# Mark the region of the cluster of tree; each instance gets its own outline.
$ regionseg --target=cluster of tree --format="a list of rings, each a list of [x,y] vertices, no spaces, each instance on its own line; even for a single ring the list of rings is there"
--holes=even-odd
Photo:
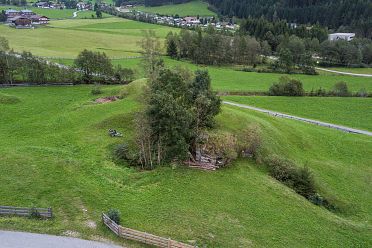
[[[315,52],[319,50],[319,43],[316,38],[310,39],[302,39],[294,35],[290,36],[283,36],[281,41],[277,48],[277,53],[278,59],[272,65],[272,69],[277,72],[292,73],[300,71],[305,74],[313,75],[317,74],[314,68],[314,60],[312,56]]]
[[[316,39],[320,42],[325,41],[328,37],[328,33],[327,29],[318,25],[313,25],[310,29],[305,25],[301,25],[289,24],[284,20],[278,20],[270,21],[264,18],[265,17],[255,18],[250,17],[242,21],[240,29],[240,32],[253,36],[260,40],[266,40],[269,44],[274,52],[275,51],[281,40],[285,36],[295,35],[300,38],[309,40]]]
[[[27,4],[27,0],[0,0],[0,4],[3,5],[9,5],[22,6],[26,6]]]
[[[22,54],[18,54],[11,51],[0,51],[0,83],[11,84],[20,82],[24,82],[33,84],[60,83],[76,83],[79,76],[77,72],[72,69],[62,67],[52,63],[50,63],[32,55],[31,53],[27,52],[23,52]]]
[[[212,65],[230,64],[235,63],[235,64],[254,65],[260,61],[261,45],[255,38],[248,37],[250,36],[237,35],[233,37],[220,34],[210,27],[204,33],[200,30],[196,31],[185,30],[181,30],[179,34],[168,33],[166,41],[167,54],[173,58],[184,58],[192,60],[194,63]]]
[[[50,83],[75,83],[78,77],[78,73],[75,70],[53,64],[34,56],[28,52],[23,52],[22,54],[18,54],[10,50],[8,41],[4,38],[0,36],[0,83],[6,84],[10,84],[18,82],[23,82],[39,84]]]
[[[324,97],[328,96],[347,97],[353,96],[354,97],[370,97],[372,93],[368,93],[365,89],[361,89],[355,93],[350,92],[346,83],[344,82],[339,82],[334,85],[332,89],[328,91],[322,88],[316,90],[312,89],[310,92],[305,92],[303,85],[301,81],[284,76],[279,79],[279,82],[275,83],[269,88],[268,95],[273,96],[317,96]]]
[[[2,10],[0,13],[0,22],[5,22],[7,19],[7,17],[5,13],[5,10]]]
[[[68,9],[76,9],[78,1],[74,0],[59,0],[59,2],[63,3],[66,7]]]
[[[130,152],[126,149],[122,149],[121,157],[126,159],[137,165],[138,164],[145,169],[151,169],[162,163],[172,161],[176,159],[182,161],[188,157],[190,153],[195,152],[195,147],[199,136],[202,131],[213,126],[214,122],[214,118],[220,111],[221,100],[211,89],[211,81],[207,71],[196,71],[194,75],[189,70],[180,68],[172,69],[166,68],[161,58],[161,48],[160,41],[155,37],[153,32],[150,31],[145,33],[144,39],[140,43],[143,50],[144,57],[143,62],[145,72],[149,79],[149,84],[146,90],[143,98],[145,109],[137,115],[135,122],[136,129],[135,146],[135,152]]]
[[[322,59],[323,64],[329,66],[341,66],[358,67],[362,65],[372,65],[372,40],[366,39],[355,39],[349,42],[344,40],[332,41],[327,41],[323,42],[320,46],[320,55]]]
[[[372,16],[372,6],[369,0],[346,1],[344,0],[310,0],[306,1],[290,0],[208,0],[208,2],[215,6],[222,15],[229,16],[235,16],[242,18],[254,17],[258,18],[262,16],[269,20],[285,19],[289,22],[306,24],[308,23],[312,24],[319,23],[324,26],[327,26],[334,29],[341,27],[350,31],[354,31],[361,35],[372,38],[372,21],[370,17]]]
[[[274,83],[269,89],[268,94],[272,96],[304,96],[305,94],[302,83],[299,80],[291,79],[290,78],[285,76],[280,78],[278,83]]]
[[[73,67],[69,67],[47,61],[37,57],[28,52],[24,52],[20,54],[16,53],[10,49],[8,41],[4,37],[0,37],[0,83],[9,84],[21,82],[32,83],[36,84],[71,83],[77,84],[82,82],[87,83],[120,84],[131,82],[134,78],[135,74],[133,70],[121,67],[120,65],[114,67],[108,57],[103,53],[93,52],[85,50],[80,53],[76,59]]]
[[[113,66],[110,60],[105,53],[96,52],[85,50],[83,50],[77,57],[74,62],[74,67],[80,72],[81,76],[81,81],[85,83],[91,83],[114,84],[123,84],[131,82],[134,79],[135,75],[134,71],[130,69],[119,66],[121,65]]]
[[[100,18],[98,19],[102,18],[102,11],[100,5],[96,2],[94,5],[94,6],[93,10],[95,11],[97,18]]]

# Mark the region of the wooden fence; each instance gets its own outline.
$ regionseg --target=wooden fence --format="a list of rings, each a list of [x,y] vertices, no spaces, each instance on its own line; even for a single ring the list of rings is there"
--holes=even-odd
[[[113,221],[106,215],[103,212],[102,217],[103,223],[109,228],[117,235],[120,237],[140,242],[158,247],[167,248],[193,248],[196,246],[194,246],[169,239],[161,237],[147,233],[123,227],[117,224]]]
[[[50,218],[54,217],[53,216],[52,209],[50,208],[28,208],[18,207],[4,206],[0,206],[0,215],[8,215],[27,216],[31,216],[31,215],[35,210],[35,214],[37,210],[37,212],[41,217]]]

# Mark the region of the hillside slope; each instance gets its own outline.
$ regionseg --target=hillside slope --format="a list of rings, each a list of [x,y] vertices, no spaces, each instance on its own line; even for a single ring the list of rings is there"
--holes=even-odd
[[[349,134],[283,119],[276,119],[263,114],[231,107],[224,107],[217,119],[217,128],[238,134],[250,124],[255,123],[261,127],[264,139],[264,154],[274,153],[292,159],[300,166],[307,165],[313,172],[320,192],[337,203],[342,211],[333,213],[314,205],[270,177],[264,168],[250,160],[239,160],[229,167],[212,173],[189,169],[182,166],[162,167],[152,171],[142,171],[112,162],[111,152],[115,144],[123,143],[133,136],[132,114],[139,106],[136,100],[144,82],[139,81],[127,86],[130,95],[123,100],[107,104],[92,104],[91,86],[61,87],[43,87],[0,89],[0,93],[15,97],[20,101],[10,104],[0,104],[1,125],[0,130],[0,187],[0,197],[3,205],[53,207],[55,218],[50,221],[38,221],[30,219],[11,217],[0,217],[0,228],[66,235],[73,235],[90,239],[113,239],[130,247],[140,247],[140,245],[115,239],[103,225],[99,224],[101,212],[113,208],[120,209],[122,216],[122,225],[182,241],[196,240],[200,246],[204,244],[210,247],[299,247],[367,247],[371,246],[372,187],[370,178],[372,174],[371,159],[372,140],[367,137]],[[114,128],[124,133],[124,139],[111,139],[107,134],[108,128]],[[121,87],[112,86],[104,88],[104,95],[116,95]],[[94,229],[89,225],[92,221],[98,224]]]

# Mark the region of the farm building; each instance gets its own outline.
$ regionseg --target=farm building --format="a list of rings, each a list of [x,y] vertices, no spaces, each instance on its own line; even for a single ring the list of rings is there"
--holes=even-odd
[[[342,40],[351,41],[355,37],[355,33],[332,33],[334,34],[329,34],[328,40],[329,39],[331,41]]]
[[[32,28],[32,20],[30,18],[22,16],[15,16],[15,17],[8,19],[8,23],[9,21],[11,25],[17,28]]]

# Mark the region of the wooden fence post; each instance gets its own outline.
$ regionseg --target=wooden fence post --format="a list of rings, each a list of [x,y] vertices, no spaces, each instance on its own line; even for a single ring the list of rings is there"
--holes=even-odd
[[[169,237],[168,239],[168,248],[171,248],[172,247],[172,243],[171,245],[172,241]]]

